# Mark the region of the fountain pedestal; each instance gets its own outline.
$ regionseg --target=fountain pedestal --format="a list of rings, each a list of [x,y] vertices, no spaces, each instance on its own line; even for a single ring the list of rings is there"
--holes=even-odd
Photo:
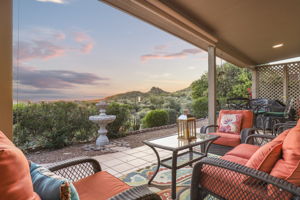
[[[98,124],[100,127],[100,129],[98,131],[99,135],[96,141],[96,146],[101,147],[106,145],[109,144],[109,140],[107,136],[107,131],[106,127],[108,124],[113,122],[116,118],[116,116],[114,115],[106,115],[106,113],[107,103],[104,101],[102,101],[96,104],[100,109],[100,114],[95,116],[90,116],[89,119],[91,121]]]

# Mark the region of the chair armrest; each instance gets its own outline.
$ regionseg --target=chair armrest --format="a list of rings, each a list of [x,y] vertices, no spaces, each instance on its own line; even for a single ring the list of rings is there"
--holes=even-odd
[[[218,125],[210,125],[206,126],[202,126],[200,129],[200,133],[207,133],[208,128],[215,127],[216,127],[217,129]]]
[[[271,135],[255,134],[251,134],[253,135],[250,135],[246,138],[245,143],[248,144],[252,144],[260,146],[266,143],[262,143],[264,142],[268,142],[274,139],[277,136]],[[261,142],[260,142],[257,140],[258,138],[261,139]]]
[[[81,158],[77,158],[64,161],[56,163],[47,167],[48,169],[56,174],[68,179],[69,180],[73,182],[81,179],[98,172],[101,171],[101,167],[98,161],[92,158],[86,157],[79,157]]]
[[[194,166],[193,170],[191,188],[191,200],[202,199],[198,196],[210,194],[226,199],[223,195],[234,195],[234,199],[243,199],[246,197],[252,197],[253,194],[253,199],[267,199],[271,199],[268,192],[272,192],[272,196],[276,197],[276,199],[286,199],[290,195],[299,198],[300,196],[300,187],[299,187],[284,180],[272,176],[264,172],[253,169],[242,165],[218,158],[203,158]],[[223,180],[225,185],[229,181],[234,187],[227,187],[226,191],[222,188],[216,189],[222,194],[218,194],[214,191],[210,191],[206,186],[213,187],[211,188],[215,189],[220,185]],[[235,179],[228,179],[229,176]],[[200,183],[204,183],[201,181],[205,181],[205,185]],[[274,187],[270,189],[271,184]],[[208,176],[207,175],[208,172],[210,172]]]
[[[257,131],[257,129],[255,128],[246,128],[242,129],[242,130],[240,134],[241,134],[241,143],[247,143],[246,141],[247,137],[256,133]]]
[[[154,193],[148,189],[147,185],[143,185],[135,187],[134,187],[127,190],[109,199],[110,200],[122,200],[126,199],[127,200],[161,200],[160,196],[158,194]]]

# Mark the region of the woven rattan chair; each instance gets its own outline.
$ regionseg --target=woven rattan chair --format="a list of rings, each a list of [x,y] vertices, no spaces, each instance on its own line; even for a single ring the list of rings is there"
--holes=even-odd
[[[100,165],[98,161],[94,159],[86,157],[82,157],[61,162],[48,166],[48,169],[56,174],[68,179],[73,182],[76,188],[76,182],[86,178],[102,171]],[[152,192],[148,189],[147,185],[141,185],[143,186],[133,187],[113,196],[108,199],[113,200],[125,200],[123,199],[130,200],[160,200],[161,198],[156,194]],[[118,178],[116,181],[120,181]],[[80,197],[80,192],[79,195]]]
[[[274,200],[300,199],[300,188],[284,180],[272,176],[264,172],[253,169],[236,163],[221,159],[215,158],[203,158],[194,166],[191,187],[191,200],[197,200],[204,199],[207,195],[211,195],[219,199],[232,199],[236,200],[240,199],[263,200]],[[249,143],[259,145],[265,144],[267,141],[271,140],[276,136],[255,134],[247,137],[246,143]],[[208,177],[207,173],[210,174]]]

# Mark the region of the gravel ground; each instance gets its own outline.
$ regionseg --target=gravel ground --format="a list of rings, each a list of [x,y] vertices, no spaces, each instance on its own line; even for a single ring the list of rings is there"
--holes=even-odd
[[[56,162],[76,157],[85,156],[91,156],[89,157],[105,154],[104,152],[96,151],[85,151],[81,148],[86,145],[89,144],[93,144],[94,142],[91,143],[79,144],[74,145],[64,148],[56,150],[46,150],[29,153],[26,155],[28,159],[34,162],[39,163],[49,163]],[[118,141],[124,141],[129,143],[130,144],[130,148],[133,148],[138,147],[143,145],[142,141],[155,138],[171,135],[177,132],[177,128],[175,127],[173,128],[165,129],[146,132],[133,135],[130,135],[119,139],[115,139]],[[197,121],[197,127],[200,127],[207,124],[207,120]],[[116,140],[111,140],[111,141],[115,141]]]

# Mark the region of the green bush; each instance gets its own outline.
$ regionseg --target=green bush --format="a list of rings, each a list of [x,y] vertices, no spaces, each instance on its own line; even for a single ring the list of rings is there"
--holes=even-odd
[[[168,124],[173,124],[177,122],[178,114],[178,112],[176,110],[172,109],[168,109],[166,110],[168,114]]]
[[[108,107],[106,111],[107,115],[116,115],[116,120],[112,123],[107,126],[108,132],[108,137],[113,138],[117,138],[123,136],[124,136],[125,132],[130,128],[130,106],[126,105],[127,104],[111,103]]]
[[[95,107],[91,105],[81,105],[71,102],[55,102],[53,103],[48,103],[30,104],[20,107],[15,107],[14,112],[15,119],[14,130],[14,142],[20,147],[24,149],[37,147],[54,148],[60,148],[70,144],[76,141],[88,141],[95,137],[97,128],[98,127],[87,119],[95,111]]]
[[[143,120],[143,125],[148,128],[162,126],[167,124],[168,122],[168,115],[167,111],[163,110],[154,110],[147,113]]]
[[[100,128],[94,123],[88,120],[90,115],[98,115],[99,112],[94,103],[87,103],[79,102],[81,103],[67,102],[54,102],[52,103],[46,103],[22,104],[14,106],[14,142],[21,148],[25,150],[30,148],[31,149],[38,147],[45,148],[60,148],[74,143],[90,141],[94,140],[98,135],[97,130]],[[117,116],[115,121],[108,126],[108,137],[113,138],[122,136],[126,130],[128,130],[130,123],[129,119],[130,115],[130,108],[128,105],[113,103],[108,106],[107,114],[112,114]]]
[[[202,118],[207,117],[208,113],[208,101],[207,97],[200,97],[193,101],[192,106],[192,114],[197,118]]]

